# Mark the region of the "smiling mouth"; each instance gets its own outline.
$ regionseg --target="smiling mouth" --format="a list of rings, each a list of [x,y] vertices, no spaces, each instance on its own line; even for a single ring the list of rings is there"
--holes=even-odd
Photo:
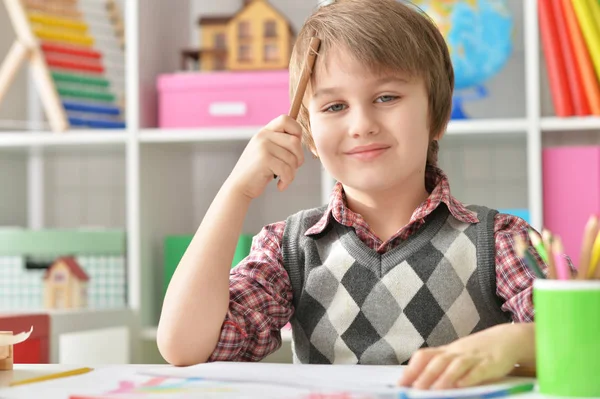
[[[366,146],[368,147],[363,147],[355,148],[345,154],[351,157],[363,161],[369,161],[377,158],[387,151],[391,147],[383,146]]]

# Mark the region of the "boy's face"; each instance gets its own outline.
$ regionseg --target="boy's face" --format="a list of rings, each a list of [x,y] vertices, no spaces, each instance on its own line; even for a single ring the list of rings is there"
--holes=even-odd
[[[374,74],[367,68],[341,51],[328,53],[326,69],[321,63],[316,66],[314,84],[307,94],[311,130],[318,154],[325,167],[332,176],[346,186],[361,191],[378,191],[424,184],[423,173],[426,162],[429,139],[428,116],[428,97],[424,82],[419,78],[410,79],[398,71],[378,74]]]

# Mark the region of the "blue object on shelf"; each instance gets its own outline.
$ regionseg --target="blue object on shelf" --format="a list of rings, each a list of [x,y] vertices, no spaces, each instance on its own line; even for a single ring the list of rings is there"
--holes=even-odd
[[[116,120],[111,120],[91,119],[75,117],[69,117],[69,121],[70,125],[80,127],[85,127],[103,129],[123,129],[126,127],[125,122]]]
[[[527,222],[528,223],[530,223],[530,213],[528,209],[512,208],[508,208],[506,209],[498,209],[499,212],[513,215],[521,218]]]
[[[66,111],[84,112],[101,114],[108,115],[120,115],[121,111],[119,107],[113,106],[79,102],[63,101],[63,105]]]

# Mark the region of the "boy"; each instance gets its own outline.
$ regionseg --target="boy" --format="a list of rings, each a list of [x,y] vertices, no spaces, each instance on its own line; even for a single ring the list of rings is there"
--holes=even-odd
[[[482,207],[466,207],[450,195],[447,177],[436,166],[437,142],[443,135],[450,116],[454,76],[446,44],[433,23],[416,9],[395,0],[339,0],[318,9],[300,30],[290,63],[291,87],[295,88],[311,35],[321,38],[321,47],[297,122],[284,115],[272,121],[252,139],[211,205],[172,279],[166,295],[158,331],[158,346],[164,358],[172,364],[186,365],[209,361],[258,361],[281,346],[280,329],[290,320],[293,328],[295,362],[307,363],[403,364],[409,361],[400,383],[420,388],[445,388],[471,385],[508,374],[516,364],[534,363],[531,287],[534,278],[513,249],[513,233],[528,241],[528,226],[523,220]],[[250,255],[229,274],[229,267],[248,206],[277,175],[279,190],[286,190],[303,161],[302,141],[338,182],[326,207],[300,212],[281,222],[266,226],[255,238]]]

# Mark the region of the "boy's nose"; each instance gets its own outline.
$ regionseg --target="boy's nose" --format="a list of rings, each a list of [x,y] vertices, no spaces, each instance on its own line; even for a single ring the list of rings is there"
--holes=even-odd
[[[353,112],[351,112],[351,118],[349,130],[349,134],[354,137],[373,135],[379,133],[379,124],[376,117],[373,112],[363,108],[354,107]]]

